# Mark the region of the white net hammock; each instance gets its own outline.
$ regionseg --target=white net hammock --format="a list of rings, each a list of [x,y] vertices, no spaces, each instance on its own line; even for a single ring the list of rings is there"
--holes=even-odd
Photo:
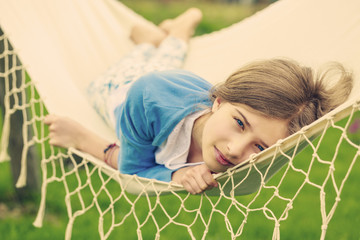
[[[0,7],[0,58],[3,68],[0,72],[0,78],[4,87],[4,115],[1,140],[0,161],[8,160],[7,150],[11,115],[19,111],[23,113],[24,142],[21,173],[16,186],[21,187],[26,183],[26,152],[35,147],[40,154],[42,177],[42,196],[35,226],[42,226],[45,211],[47,190],[57,183],[61,183],[66,191],[64,197],[69,219],[65,236],[70,239],[77,219],[93,212],[97,213],[92,221],[98,221],[98,230],[100,239],[107,239],[117,231],[122,231],[130,237],[155,239],[168,238],[175,232],[179,239],[199,239],[247,237],[251,229],[260,229],[266,238],[280,239],[280,230],[295,228],[286,224],[286,220],[294,222],[292,214],[296,206],[307,212],[307,204],[316,205],[317,213],[310,212],[311,219],[300,219],[296,221],[309,221],[309,228],[318,228],[318,238],[324,239],[331,220],[340,201],[347,180],[359,165],[360,145],[359,136],[351,133],[351,128],[360,116],[359,73],[360,51],[360,2],[356,0],[339,1],[333,0],[281,0],[252,17],[221,31],[191,39],[190,50],[184,68],[196,73],[213,83],[224,80],[228,75],[242,64],[255,59],[281,56],[290,57],[315,68],[326,62],[335,60],[343,63],[355,73],[355,88],[349,100],[332,112],[260,154],[254,155],[244,163],[216,176],[220,187],[196,196],[189,195],[178,185],[121,174],[93,157],[73,149],[63,150],[50,146],[46,128],[42,121],[47,112],[70,116],[111,141],[115,140],[115,133],[103,123],[86,101],[81,89],[131,48],[132,44],[128,39],[129,28],[136,22],[151,24],[120,3],[113,0],[62,0],[50,1],[0,0]],[[265,223],[271,225],[270,229],[263,227]],[[309,204],[305,199],[316,199]],[[127,232],[130,225],[134,232]]]

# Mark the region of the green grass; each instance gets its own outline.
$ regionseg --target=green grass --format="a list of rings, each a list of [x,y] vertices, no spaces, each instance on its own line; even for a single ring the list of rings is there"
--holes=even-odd
[[[66,226],[68,219],[65,203],[65,191],[62,183],[51,183],[48,188],[45,218],[42,228],[36,228],[31,224],[35,219],[40,200],[40,196],[21,201],[17,199],[13,185],[9,163],[0,163],[0,239],[64,239]],[[123,2],[142,15],[156,23],[160,22],[164,19],[175,16],[187,8],[195,5],[204,11],[204,21],[200,24],[197,35],[215,31],[239,21],[265,6],[241,7],[235,5],[223,5],[215,2],[211,4],[204,1],[199,1],[194,4],[190,1],[170,1],[165,4],[158,4],[154,1],[136,0],[127,0]],[[288,220],[281,222],[281,239],[320,239],[321,219],[319,201],[319,191],[307,184],[293,204],[294,208],[289,213]],[[329,225],[326,239],[342,239],[351,240],[360,239],[360,232],[357,228],[360,224],[360,212],[358,184],[360,180],[360,162],[357,161],[342,192],[341,199],[334,216]],[[262,211],[251,212],[241,239],[270,239],[273,233],[274,223],[266,219]],[[76,219],[73,230],[72,239],[99,239],[98,230],[98,211],[94,209]],[[230,239],[224,217],[215,212],[206,239]],[[281,196],[292,197],[305,177],[295,171],[290,171],[279,189]],[[337,181],[343,177],[355,150],[347,144],[343,142],[341,151],[335,166],[336,170],[335,177]],[[137,223],[135,218],[131,215],[122,227],[115,228],[109,239],[137,239],[136,230]],[[201,200],[200,195],[187,199],[184,203],[187,209],[199,209],[206,222],[210,216],[211,205],[216,203],[219,198],[213,197],[202,201],[203,206],[199,207]],[[156,198],[144,198],[137,199],[136,196],[128,195],[129,200],[135,203],[136,213],[140,222],[145,220],[149,212],[149,202],[153,208],[157,206]],[[242,216],[235,208],[232,202],[223,198],[218,204],[216,208],[223,211],[230,209],[228,216],[229,226],[237,229],[243,220]],[[340,133],[333,128],[321,144],[323,150],[318,153],[323,158],[331,158],[334,152],[333,148],[337,143]],[[188,232],[183,226],[171,225],[161,232],[161,239],[190,239]],[[162,196],[159,201],[165,206],[169,215],[174,216],[182,204],[176,196]],[[312,182],[321,183],[327,175],[322,164],[313,164],[309,177]],[[311,154],[310,149],[306,149],[298,155],[294,164],[296,168],[307,171]],[[155,239],[155,224],[150,220],[142,227],[143,239]],[[130,206],[125,200],[115,204],[116,220],[118,221],[129,211]],[[268,204],[277,217],[282,212],[287,203],[279,199],[275,199]],[[261,206],[273,195],[273,190],[264,190],[252,206]],[[193,225],[192,229],[196,238],[200,239],[204,231],[204,227],[199,217]],[[191,223],[197,214],[182,211],[176,219]],[[327,193],[326,197],[327,211],[334,200],[334,191],[329,183],[326,187]],[[160,226],[168,221],[161,208],[156,207],[154,213],[157,217]],[[89,187],[80,192],[86,203],[90,204],[93,198]],[[111,194],[115,196],[119,193],[119,187],[114,181],[106,185]],[[98,202],[100,207],[104,208],[109,200],[107,195],[103,192],[99,195]],[[74,174],[67,177],[69,188],[76,188],[78,181]],[[254,198],[254,194],[235,198],[242,203],[248,203]],[[73,212],[81,208],[77,197],[71,197]],[[268,183],[276,186],[285,168]],[[350,135],[352,141],[359,145],[360,134]],[[109,215],[104,215],[105,229],[111,220]],[[98,178],[92,177],[95,189],[99,189]],[[82,183],[86,178],[86,173],[82,170],[80,176]]]
[[[3,239],[30,239],[64,239],[67,217],[66,208],[64,202],[64,186],[60,183],[52,183],[48,189],[45,220],[43,228],[39,229],[33,227],[32,222],[35,218],[39,199],[37,198],[32,201],[26,201],[21,204],[16,203],[13,190],[9,182],[10,177],[9,163],[2,163],[0,170],[0,202],[2,207],[6,206],[6,211],[1,212],[0,223],[0,232]],[[281,223],[281,239],[320,239],[321,220],[319,202],[319,191],[307,184],[293,203],[294,208],[289,213],[288,219]],[[357,161],[341,195],[341,201],[334,216],[329,225],[326,239],[359,239],[360,233],[356,228],[360,223],[359,211],[360,207],[357,201],[360,197],[358,187],[360,172],[360,162]],[[267,239],[271,238],[274,226],[273,222],[265,218],[263,211],[251,212],[242,236],[245,239]],[[84,215],[76,219],[73,231],[73,239],[98,239],[98,210],[92,209]],[[223,216],[215,212],[206,239],[230,239]],[[291,198],[302,182],[304,177],[294,171],[290,171],[279,189],[281,196]],[[336,170],[335,179],[340,180],[344,175],[355,150],[347,144],[343,144],[342,148],[335,166]],[[202,201],[203,207],[198,207],[202,199],[198,196],[187,199],[184,203],[187,209],[199,209],[206,222],[209,217],[211,204],[215,204],[218,198],[214,197]],[[116,228],[109,239],[121,239],[125,234],[128,239],[137,239],[135,218],[131,215],[122,227]],[[130,201],[134,202],[138,221],[143,222],[149,212],[148,204],[150,203],[153,208],[156,204],[156,198],[148,199],[144,197],[138,199],[132,195],[128,195]],[[230,208],[228,219],[231,226],[237,230],[243,219],[242,215],[232,206],[230,201],[222,198],[215,209],[225,211]],[[324,159],[332,156],[333,152],[328,146],[335,146],[340,133],[336,130],[331,130],[322,145],[319,155]],[[170,225],[161,234],[162,238],[189,239],[189,235],[184,227]],[[177,212],[181,203],[176,196],[162,196],[159,201],[165,206],[169,215],[174,216]],[[320,164],[314,164],[308,178],[314,183],[321,184],[325,177],[324,167]],[[306,149],[296,157],[294,166],[305,171],[309,168],[309,156],[311,156],[309,149]],[[123,200],[115,204],[116,220],[119,221],[130,209],[130,205]],[[155,224],[150,220],[141,228],[144,239],[155,239]],[[273,194],[273,190],[263,189],[259,198],[252,204],[252,208],[263,205]],[[268,206],[278,217],[287,203],[275,198]],[[197,239],[201,238],[204,230],[203,224],[198,218],[192,228]],[[160,226],[166,223],[167,219],[160,207],[156,207],[154,213]],[[175,220],[182,220],[189,224],[197,214],[183,212]],[[118,186],[114,181],[106,186],[114,198],[120,192]],[[327,196],[326,204],[331,204],[335,201],[333,189],[330,185],[326,188]],[[98,202],[103,211],[109,200],[107,195],[103,192],[99,195]],[[88,205],[92,200],[92,194],[89,188],[85,188],[81,193]],[[76,188],[78,181],[75,176],[71,175],[67,179],[70,190]],[[249,203],[253,198],[255,194],[235,198],[241,203]],[[77,197],[71,197],[73,212],[81,208]],[[271,180],[268,185],[277,185],[285,168]],[[99,190],[96,176],[90,179],[94,184],[94,189]],[[105,214],[104,221],[105,229],[109,224],[110,216]],[[81,183],[87,178],[83,169],[80,173]],[[172,236],[175,231],[177,236]]]
[[[195,34],[198,35],[204,34],[219,30],[225,27],[227,27],[242,20],[267,6],[266,4],[248,5],[223,4],[221,1],[212,1],[200,0],[196,1],[192,0],[165,1],[147,0],[122,0],[121,2],[123,3],[145,18],[156,24],[158,24],[165,19],[176,17],[190,7],[196,7],[202,10],[203,14],[203,19],[197,29]]]

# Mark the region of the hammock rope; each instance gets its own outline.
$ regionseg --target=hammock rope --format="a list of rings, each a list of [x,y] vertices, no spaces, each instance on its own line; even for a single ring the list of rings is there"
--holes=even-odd
[[[12,1],[0,0],[0,22],[3,33],[0,40],[4,47],[0,55],[5,67],[0,73],[0,80],[4,82],[5,89],[4,102],[5,109],[1,139],[0,161],[8,160],[7,151],[11,115],[16,111],[22,111],[24,116],[24,143],[21,173],[16,187],[24,186],[26,182],[26,153],[31,148],[40,148],[41,157],[42,185],[40,206],[34,225],[41,228],[44,219],[47,191],[51,184],[59,182],[64,186],[66,205],[69,219],[66,231],[66,240],[71,238],[75,219],[94,209],[99,213],[98,230],[101,239],[107,239],[114,230],[134,221],[136,225],[136,235],[141,240],[148,225],[153,226],[155,239],[159,239],[162,233],[173,226],[181,228],[193,239],[200,238],[204,239],[211,233],[214,222],[222,221],[233,240],[243,234],[255,213],[273,222],[272,238],[279,239],[281,226],[306,188],[310,187],[318,191],[321,218],[320,239],[325,239],[328,226],[340,201],[340,197],[346,182],[359,158],[360,146],[347,132],[360,110],[359,95],[356,91],[347,102],[322,118],[286,139],[280,141],[260,155],[253,155],[244,163],[215,176],[219,183],[219,188],[210,190],[199,196],[187,195],[180,185],[121,174],[96,158],[71,148],[66,151],[50,146],[45,126],[42,122],[47,111],[73,117],[109,139],[114,140],[114,134],[100,119],[87,103],[81,91],[82,87],[133,46],[126,36],[132,24],[140,21],[151,24],[120,3],[112,0],[72,1],[38,2],[30,4],[22,0]],[[265,48],[245,50],[255,38],[263,39],[261,35],[265,28],[277,23],[270,31],[276,35],[291,23],[293,27],[303,26],[304,22],[284,13],[285,8],[288,13],[308,9],[313,1],[282,0],[243,22],[212,34],[195,38],[191,42],[189,55],[184,68],[207,78],[214,83],[225,76],[240,64],[254,58],[265,57],[281,54],[302,60],[316,66],[325,60],[342,60],[358,73],[359,49],[356,44],[360,39],[360,18],[355,10],[360,8],[358,1],[349,1],[346,7],[338,1],[317,1],[317,7],[326,4],[331,6],[322,12],[323,18],[331,21],[333,29],[323,29],[306,48],[296,49],[298,43],[290,39],[294,46],[289,48],[278,39],[269,38]],[[211,72],[207,66],[213,66],[224,60],[227,64],[219,73]],[[337,139],[331,155],[326,155],[328,138]],[[288,179],[298,178],[290,193],[283,190],[289,187]],[[311,19],[316,33],[317,24],[314,9],[314,15],[309,11],[307,16]],[[14,80],[16,71],[21,71],[21,86],[17,86]],[[341,160],[342,151],[353,153],[351,159]],[[38,56],[33,49],[41,49],[47,56]],[[322,170],[321,181],[311,173]],[[309,152],[312,158],[303,159],[302,152]],[[71,36],[76,28],[82,29],[77,36]],[[328,40],[327,34],[333,36],[324,47],[323,39]],[[28,129],[33,129],[34,137],[27,136]],[[343,18],[333,20],[334,11]],[[235,40],[224,44],[230,34]],[[36,40],[29,42],[28,35],[33,34]],[[355,89],[359,86],[360,78],[356,77]],[[24,103],[17,100],[19,95],[23,95]],[[27,80],[25,72],[31,76],[32,80]],[[66,91],[68,100],[61,95]],[[334,30],[343,30],[336,35]],[[331,44],[336,47],[328,51]],[[50,58],[53,64],[46,64]],[[248,198],[238,196],[249,194]],[[305,34],[299,29],[299,35]],[[171,198],[171,204],[165,200]],[[282,207],[273,207],[278,203]],[[255,26],[262,26],[254,31]],[[84,59],[79,66],[79,59]],[[71,55],[74,50],[76,56]]]

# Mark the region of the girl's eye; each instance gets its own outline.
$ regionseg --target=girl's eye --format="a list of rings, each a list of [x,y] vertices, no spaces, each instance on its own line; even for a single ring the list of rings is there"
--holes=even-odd
[[[238,125],[243,129],[244,129],[244,125],[242,121],[240,119],[236,119],[235,117],[235,121],[236,120]]]
[[[257,144],[256,147],[261,151],[265,150],[262,146]]]

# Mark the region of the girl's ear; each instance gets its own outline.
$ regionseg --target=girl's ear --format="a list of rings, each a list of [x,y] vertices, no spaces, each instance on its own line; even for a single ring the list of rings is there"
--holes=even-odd
[[[212,108],[212,112],[216,112],[220,107],[222,100],[221,98],[217,97],[216,98],[213,103]]]

